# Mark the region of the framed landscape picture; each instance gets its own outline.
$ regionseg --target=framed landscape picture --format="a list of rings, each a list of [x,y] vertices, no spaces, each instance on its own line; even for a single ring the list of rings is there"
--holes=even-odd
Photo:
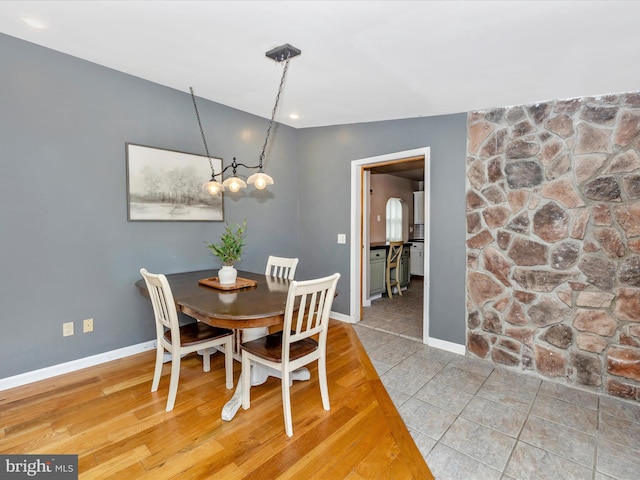
[[[222,196],[214,198],[201,188],[211,177],[211,168],[207,156],[126,143],[128,221],[223,221],[223,203]],[[222,158],[212,158],[214,171],[220,172],[222,167]]]

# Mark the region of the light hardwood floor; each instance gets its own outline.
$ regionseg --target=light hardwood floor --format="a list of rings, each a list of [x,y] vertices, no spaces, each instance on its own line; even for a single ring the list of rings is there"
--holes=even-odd
[[[203,373],[200,356],[192,354],[184,358],[175,409],[165,413],[170,365],[166,365],[158,392],[150,393],[155,353],[148,352],[69,374],[0,392],[0,450],[4,454],[78,454],[80,478],[171,479],[286,479],[434,479],[379,378],[351,325],[332,320],[329,330],[328,353],[328,374],[331,410],[326,412],[322,408],[315,364],[311,366],[311,381],[295,382],[292,388],[292,402],[294,437],[285,436],[279,379],[269,379],[265,384],[251,388],[252,405],[248,411],[240,410],[231,423],[220,420],[221,408],[234,392],[224,387],[223,354],[212,355],[212,372]],[[236,362],[234,378],[237,384],[240,368]]]

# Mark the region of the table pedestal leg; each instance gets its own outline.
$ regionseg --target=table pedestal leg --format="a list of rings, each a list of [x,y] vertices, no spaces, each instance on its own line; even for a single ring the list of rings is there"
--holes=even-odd
[[[233,396],[223,407],[221,417],[223,421],[231,421],[242,405],[242,376],[247,372],[242,372],[240,376]],[[252,364],[250,373],[251,377],[251,386],[259,385],[265,382],[270,375],[281,379],[281,373],[278,371],[259,364]],[[305,381],[310,379],[310,375],[309,371],[305,366],[294,371],[291,375],[292,381]]]
[[[231,421],[241,406],[242,402],[242,374],[241,372],[236,389],[233,396],[223,407],[221,417],[223,421]]]

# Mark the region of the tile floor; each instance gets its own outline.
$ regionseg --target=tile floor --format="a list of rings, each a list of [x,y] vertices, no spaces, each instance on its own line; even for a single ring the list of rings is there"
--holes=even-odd
[[[401,296],[394,294],[390,300],[386,295],[371,302],[372,306],[365,309],[363,324],[388,332],[419,340],[423,339],[422,312],[424,285],[422,277],[411,277],[409,288],[403,291]]]
[[[577,479],[581,480],[640,479],[640,405],[635,403],[568,387],[512,371],[482,360],[458,355],[425,345],[409,337],[416,327],[401,313],[410,307],[401,307],[395,296],[391,301],[397,306],[389,310],[389,299],[382,297],[366,309],[364,319],[355,328],[375,367],[437,480],[540,480]],[[384,332],[394,324],[399,324],[395,333]],[[404,295],[405,303],[409,304],[410,296]]]

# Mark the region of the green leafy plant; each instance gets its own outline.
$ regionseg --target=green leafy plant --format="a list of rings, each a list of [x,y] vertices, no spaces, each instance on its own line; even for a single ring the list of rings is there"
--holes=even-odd
[[[242,252],[245,244],[246,218],[242,225],[236,224],[231,225],[227,224],[224,232],[221,236],[219,242],[206,245],[214,255],[220,259],[223,265],[228,266],[232,266],[241,259]]]

